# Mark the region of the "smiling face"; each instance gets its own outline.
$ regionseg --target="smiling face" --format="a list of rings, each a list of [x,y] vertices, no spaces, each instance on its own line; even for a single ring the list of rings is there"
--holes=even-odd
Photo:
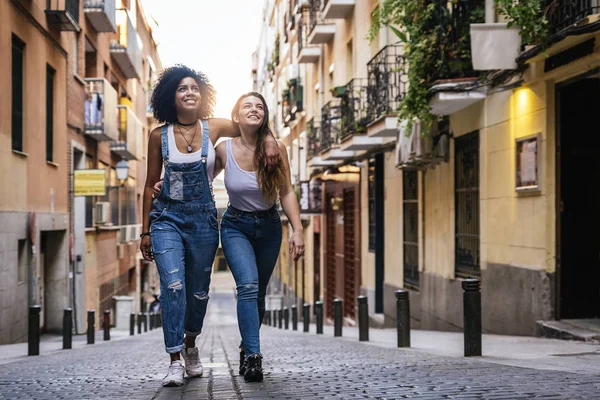
[[[197,113],[200,110],[202,97],[201,95],[200,88],[196,80],[190,77],[186,77],[181,80],[176,88],[175,97],[175,106],[177,113],[183,113],[185,114],[193,112]]]
[[[265,117],[265,105],[260,98],[250,95],[240,99],[239,106],[237,109],[237,113],[233,115],[233,120],[242,127],[249,128],[255,130],[257,130],[262,127]]]

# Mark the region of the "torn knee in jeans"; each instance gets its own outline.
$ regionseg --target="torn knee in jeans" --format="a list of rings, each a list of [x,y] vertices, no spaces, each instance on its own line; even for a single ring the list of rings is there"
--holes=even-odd
[[[181,280],[177,280],[168,284],[168,289],[175,291],[182,290],[183,288],[182,282]]]
[[[194,297],[199,300],[203,301],[207,301],[209,300],[209,296],[207,292],[197,292],[199,293],[194,293]]]

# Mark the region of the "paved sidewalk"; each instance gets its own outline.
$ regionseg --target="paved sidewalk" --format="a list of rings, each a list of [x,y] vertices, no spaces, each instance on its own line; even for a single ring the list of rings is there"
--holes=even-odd
[[[484,357],[462,358],[462,335],[439,332],[412,331],[413,349],[396,349],[394,330],[370,330],[371,342],[358,342],[356,328],[344,327],[344,338],[333,338],[332,327],[325,327],[325,335],[316,335],[314,324],[309,333],[265,326],[262,331],[262,350],[264,355],[265,381],[261,383],[246,383],[237,375],[239,334],[236,325],[235,308],[232,291],[219,289],[212,296],[203,333],[197,341],[205,371],[204,378],[186,379],[185,386],[177,388],[162,388],[160,384],[168,365],[168,357],[164,351],[161,330],[107,342],[99,341],[94,345],[81,345],[72,350],[59,350],[34,357],[6,359],[0,367],[0,399],[309,399],[351,399],[355,398],[384,399],[527,399],[532,398],[555,399],[600,399],[600,374],[597,369],[600,358],[597,345],[530,338],[486,336],[484,340]],[[528,363],[528,368],[505,364]],[[572,358],[577,362],[563,362]]]

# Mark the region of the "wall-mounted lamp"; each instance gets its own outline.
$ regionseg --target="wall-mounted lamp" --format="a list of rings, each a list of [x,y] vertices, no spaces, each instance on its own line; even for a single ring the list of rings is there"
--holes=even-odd
[[[343,198],[341,197],[333,197],[332,199],[331,197],[331,202],[332,210],[337,211],[341,209],[343,205]]]

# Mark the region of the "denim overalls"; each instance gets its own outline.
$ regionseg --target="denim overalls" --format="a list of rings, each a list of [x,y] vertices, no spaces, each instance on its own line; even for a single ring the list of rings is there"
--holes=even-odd
[[[160,298],[165,346],[168,353],[180,352],[183,348],[184,332],[188,336],[194,337],[199,335],[202,329],[207,306],[212,267],[219,241],[217,213],[207,172],[207,160],[209,137],[209,130],[207,120],[201,121],[203,129],[201,161],[178,164],[169,162],[167,125],[161,129],[162,156],[165,170],[161,192],[154,202],[150,213],[151,239],[152,249],[160,278],[161,293]]]

